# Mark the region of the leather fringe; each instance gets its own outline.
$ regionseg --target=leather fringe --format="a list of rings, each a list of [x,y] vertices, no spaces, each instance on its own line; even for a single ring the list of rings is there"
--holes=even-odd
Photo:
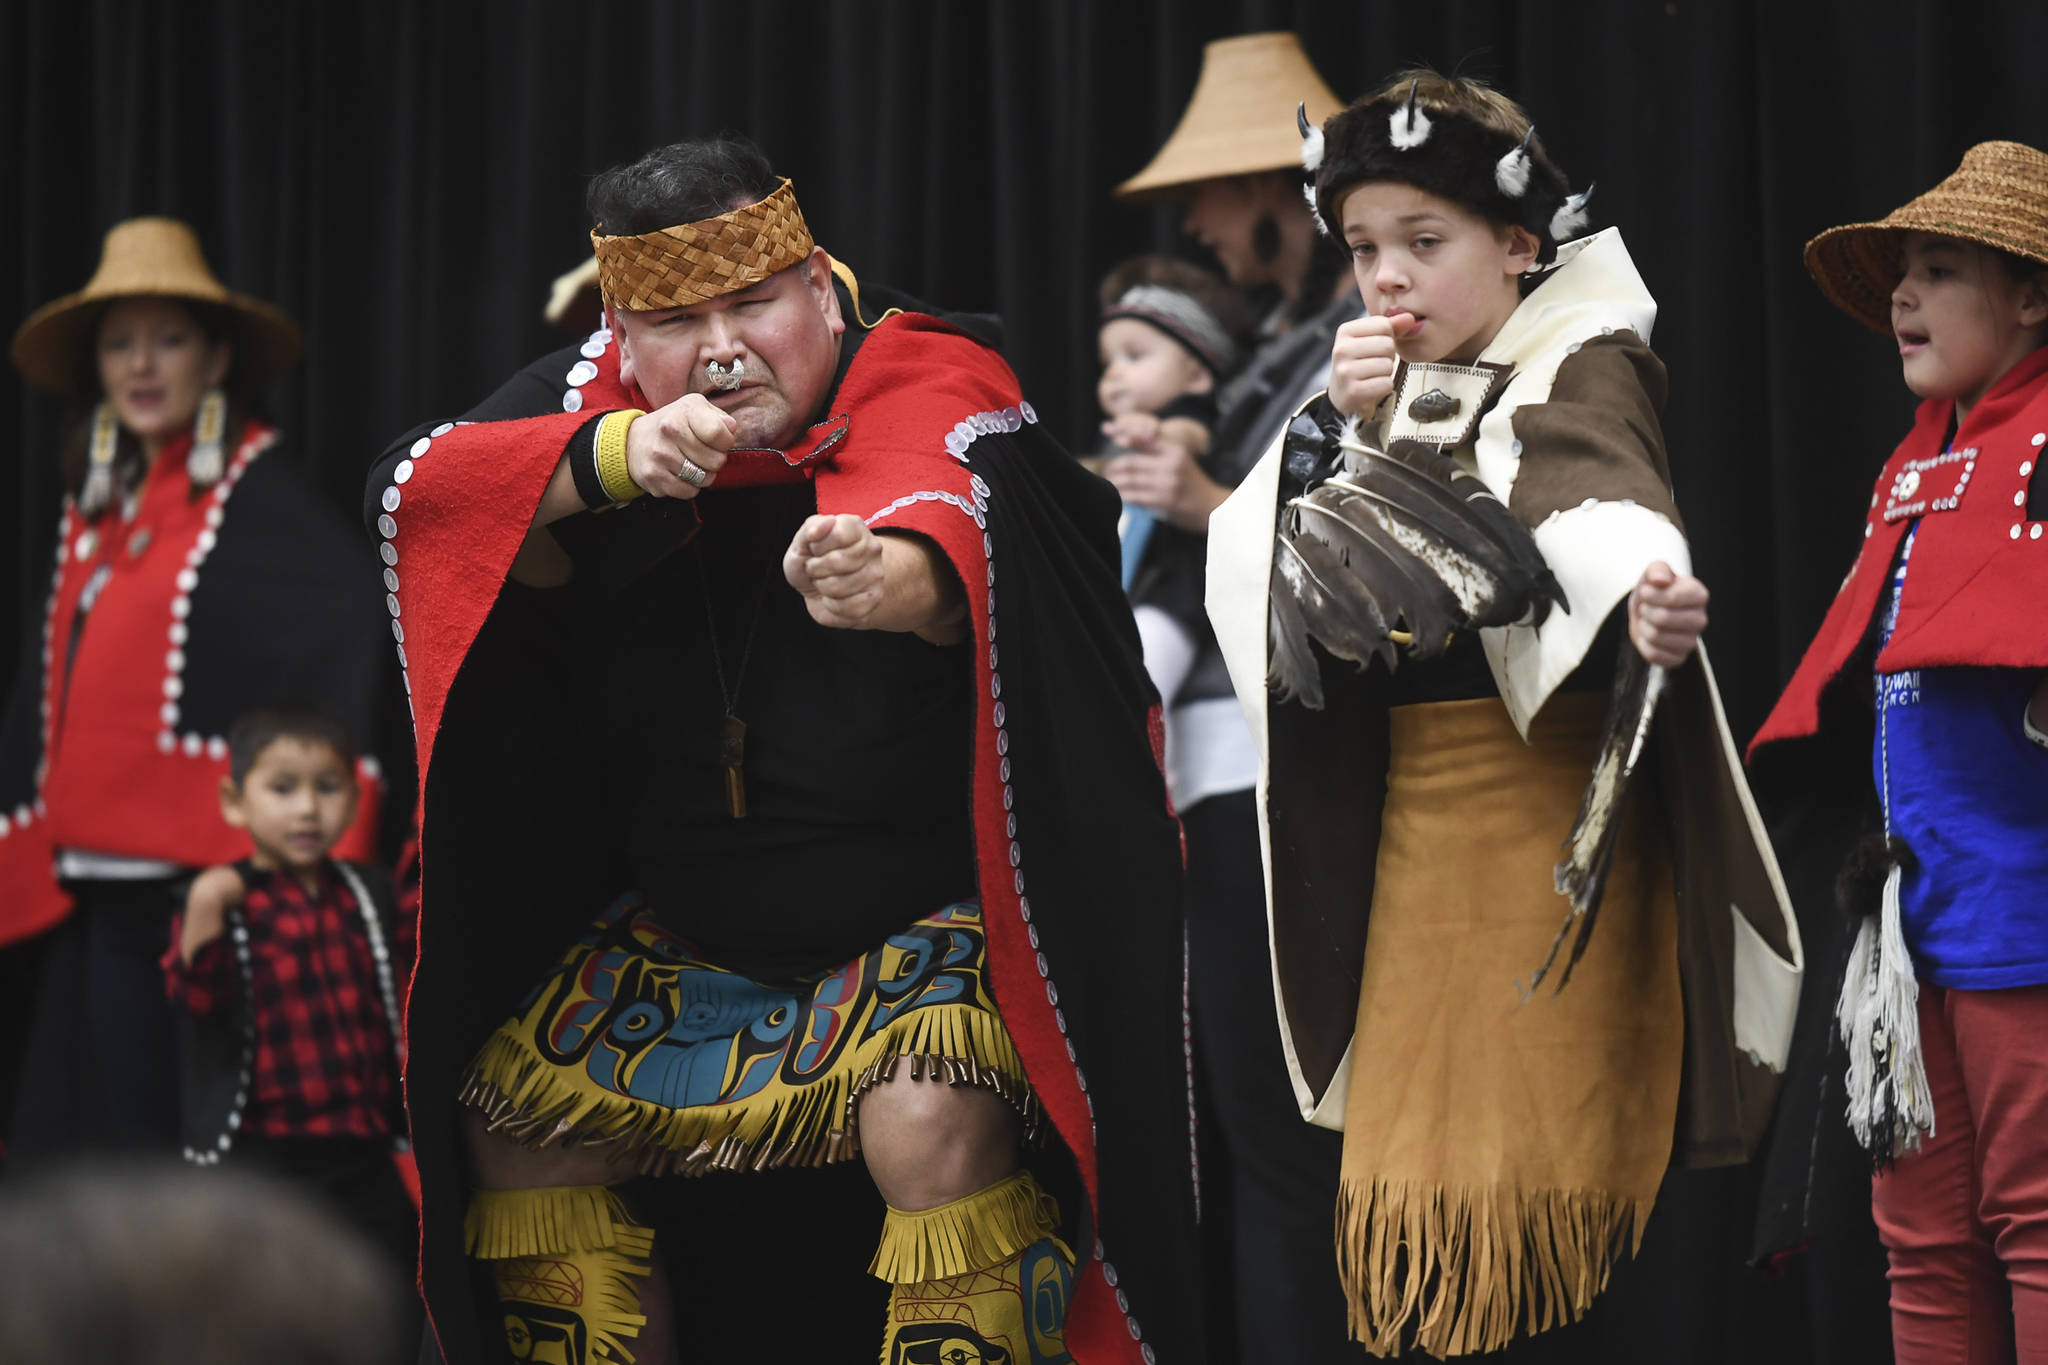
[[[954,1003],[914,1010],[860,1045],[841,1065],[799,1088],[776,1082],[764,1093],[727,1103],[674,1108],[602,1090],[571,1070],[541,1061],[510,1024],[499,1027],[473,1060],[458,1090],[461,1102],[487,1115],[491,1129],[535,1149],[566,1140],[588,1145],[623,1143],[636,1153],[639,1173],[698,1175],[715,1170],[756,1170],[833,1164],[859,1155],[858,1101],[871,1087],[893,1078],[898,1062],[908,1057],[915,1077],[988,1090],[1007,1101],[1023,1122],[1027,1143],[1039,1140],[1044,1115],[1012,1040],[998,1017],[984,1009]]]
[[[637,1283],[650,1274],[654,1230],[631,1223],[622,1201],[606,1187],[586,1186],[509,1191],[475,1191],[465,1222],[465,1247],[471,1256],[489,1262],[501,1301],[509,1305],[531,1303],[574,1311],[584,1322],[592,1359],[631,1365],[634,1357],[627,1343],[639,1336],[646,1323]],[[580,1278],[581,1292],[572,1302],[564,1298],[565,1262]]]
[[[1530,1335],[1582,1319],[1623,1255],[1638,1250],[1650,1204],[1599,1190],[1520,1189],[1504,1186],[1450,1188],[1410,1181],[1345,1179],[1340,1190],[1336,1222],[1339,1261],[1352,1336],[1378,1357],[1414,1348],[1445,1358],[1502,1349],[1518,1335]]]
[[[464,1225],[465,1253],[475,1258],[494,1260],[615,1248],[622,1229],[629,1230],[634,1226],[619,1195],[605,1186],[575,1186],[517,1190],[475,1190],[467,1210]]]
[[[910,1285],[983,1271],[1004,1262],[1057,1230],[1058,1204],[1038,1186],[1029,1171],[1021,1171],[975,1193],[929,1210],[910,1212],[888,1207],[879,1246],[868,1273],[892,1284]]]

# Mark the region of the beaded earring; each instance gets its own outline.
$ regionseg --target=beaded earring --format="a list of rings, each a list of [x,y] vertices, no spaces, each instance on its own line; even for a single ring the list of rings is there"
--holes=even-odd
[[[112,502],[114,465],[118,446],[119,427],[112,405],[102,401],[94,407],[88,449],[88,466],[79,501],[81,513],[89,520],[97,517]]]
[[[226,423],[227,405],[224,393],[218,387],[208,390],[201,399],[196,416],[194,444],[187,461],[187,475],[194,486],[205,487],[217,483],[224,473],[223,441]]]

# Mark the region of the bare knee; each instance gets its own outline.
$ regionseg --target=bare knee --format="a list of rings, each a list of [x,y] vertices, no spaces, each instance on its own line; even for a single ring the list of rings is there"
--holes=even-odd
[[[541,1149],[530,1149],[501,1134],[491,1132],[485,1115],[466,1108],[462,1115],[464,1144],[469,1155],[474,1186],[481,1189],[509,1190],[609,1184],[628,1177],[632,1173],[618,1165],[613,1147],[590,1147],[570,1142],[553,1144]]]
[[[909,1064],[900,1064],[893,1078],[872,1088],[860,1101],[859,1121],[862,1147],[867,1166],[886,1202],[907,1211],[927,1209],[961,1198],[1006,1177],[1017,1168],[1018,1123],[1009,1103],[987,1090],[930,1079],[913,1080]]]

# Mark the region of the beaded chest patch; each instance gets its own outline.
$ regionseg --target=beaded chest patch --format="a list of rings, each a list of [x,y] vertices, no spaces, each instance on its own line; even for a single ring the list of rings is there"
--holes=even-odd
[[[1944,452],[1936,456],[1906,462],[1885,494],[1881,518],[1887,523],[1949,511],[1959,506],[1975,470],[1978,448],[1971,447]]]

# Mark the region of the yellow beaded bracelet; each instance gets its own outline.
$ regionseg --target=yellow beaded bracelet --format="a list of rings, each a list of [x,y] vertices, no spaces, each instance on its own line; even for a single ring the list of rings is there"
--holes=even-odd
[[[643,410],[627,409],[608,414],[600,420],[595,436],[595,466],[602,489],[615,503],[627,502],[642,495],[644,491],[629,476],[626,454],[627,433],[634,420],[646,415]]]

